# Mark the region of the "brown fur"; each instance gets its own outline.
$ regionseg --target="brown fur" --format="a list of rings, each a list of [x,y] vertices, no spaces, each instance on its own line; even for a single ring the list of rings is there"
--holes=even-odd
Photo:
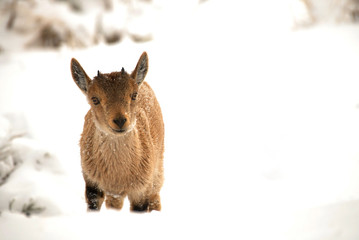
[[[86,198],[89,210],[100,210],[104,199],[108,208],[122,209],[124,199],[127,195],[133,211],[144,211],[161,210],[160,195],[159,195],[163,182],[164,129],[161,110],[154,93],[147,83],[142,82],[147,72],[148,64],[147,54],[143,53],[134,71],[129,75],[124,70],[107,74],[99,73],[93,80],[89,79],[85,72],[75,58],[71,62],[71,70],[74,81],[86,95],[91,107],[85,118],[84,128],[80,142],[81,152],[81,161],[84,179],[86,184]],[[134,101],[134,93],[139,93]]]

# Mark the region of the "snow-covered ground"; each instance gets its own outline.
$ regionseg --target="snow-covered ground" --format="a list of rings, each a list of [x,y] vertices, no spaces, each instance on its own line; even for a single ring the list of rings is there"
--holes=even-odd
[[[292,16],[284,0],[229,1],[209,0],[197,6],[190,1],[174,2],[163,7],[152,42],[135,43],[127,37],[115,45],[108,46],[103,44],[80,50],[63,47],[58,50],[13,50],[0,52],[0,174],[11,173],[0,185],[0,239],[92,239],[104,237],[138,239],[206,239],[299,239],[352,240],[359,239],[359,107],[359,82],[357,78],[357,64],[359,60],[359,25],[323,23],[295,31],[291,30]],[[146,80],[155,91],[163,111],[166,129],[165,184],[161,193],[163,211],[149,214],[131,214],[127,203],[120,212],[103,209],[100,213],[87,213],[84,197],[84,184],[81,173],[78,142],[82,130],[83,118],[89,108],[84,97],[72,80],[69,66],[72,56],[78,60],[91,77],[98,71],[109,72],[124,68],[129,71],[133,69],[142,51],[148,51],[150,67]],[[3,36],[0,46],[10,45],[10,35]]]

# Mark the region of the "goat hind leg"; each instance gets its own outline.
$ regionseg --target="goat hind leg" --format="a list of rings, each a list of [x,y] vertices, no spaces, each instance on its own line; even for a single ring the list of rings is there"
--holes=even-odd
[[[154,210],[159,211],[161,211],[161,204],[160,195],[157,193],[153,194],[149,199],[149,210],[150,212]]]
[[[115,195],[117,196],[111,195],[107,195],[106,193],[106,206],[108,209],[112,209],[121,210],[123,206],[124,200],[124,196],[122,195]]]

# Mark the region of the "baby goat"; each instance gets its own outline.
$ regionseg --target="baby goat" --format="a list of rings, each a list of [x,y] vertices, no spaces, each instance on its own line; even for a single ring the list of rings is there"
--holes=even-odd
[[[86,115],[80,143],[83,175],[86,185],[85,195],[89,210],[99,210],[104,200],[107,208],[121,209],[126,195],[130,201],[131,211],[138,211],[143,212],[155,210],[161,211],[160,192],[163,182],[164,125],[160,106],[151,87],[144,81],[148,68],[148,57],[145,51],[141,56],[133,72],[129,74],[123,69],[119,72],[114,72],[107,74],[99,73],[91,80],[77,60],[73,58],[71,62],[71,71],[73,79],[77,85],[86,96],[91,108]]]

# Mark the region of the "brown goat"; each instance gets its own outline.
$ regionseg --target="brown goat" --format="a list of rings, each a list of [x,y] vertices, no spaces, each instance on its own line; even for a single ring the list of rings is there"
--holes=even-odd
[[[131,205],[131,211],[143,211],[161,210],[160,195],[159,195],[163,182],[164,127],[161,110],[153,91],[147,83],[143,81],[148,71],[148,58],[145,51],[141,56],[133,72],[129,74],[123,69],[119,72],[114,72],[107,74],[100,73],[91,80],[76,59],[72,59],[71,64],[72,77],[77,85],[86,96],[91,108],[85,117],[84,127],[80,142],[83,175],[86,185],[85,195],[89,210],[99,210],[105,198],[106,207],[121,210],[124,199],[127,195]]]

